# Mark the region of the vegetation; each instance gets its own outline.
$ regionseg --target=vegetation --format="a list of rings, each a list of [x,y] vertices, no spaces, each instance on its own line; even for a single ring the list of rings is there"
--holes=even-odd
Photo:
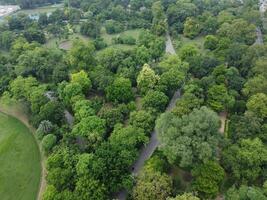
[[[6,22],[0,26],[0,52],[6,52],[0,55],[0,98],[22,103],[27,107],[31,125],[37,129],[36,134],[46,154],[47,186],[43,196],[45,200],[108,199],[125,189],[130,199],[214,199],[222,197],[228,200],[245,199],[266,199],[266,170],[267,160],[266,155],[267,85],[266,58],[267,46],[255,40],[261,36],[255,31],[261,29],[265,33],[258,2],[253,0],[240,2],[227,0],[223,1],[143,0],[66,0],[61,8],[33,17],[21,12],[7,17]],[[152,147],[148,150],[152,155],[140,171],[134,164],[143,149]],[[56,1],[20,1],[22,8],[31,8]],[[177,54],[167,54],[172,45],[166,42],[166,34],[173,40]],[[134,170],[138,171],[138,176],[131,176]],[[11,0],[1,0],[7,3],[15,3]],[[146,146],[152,136],[150,145]]]

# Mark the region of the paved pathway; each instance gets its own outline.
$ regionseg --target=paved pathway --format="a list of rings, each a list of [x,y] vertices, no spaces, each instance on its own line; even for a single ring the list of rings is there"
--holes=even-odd
[[[132,174],[136,176],[140,172],[144,165],[146,160],[148,160],[152,155],[158,146],[159,145],[159,141],[157,139],[157,134],[155,130],[151,133],[151,136],[148,144],[141,149],[141,151],[140,155],[132,167]],[[174,93],[174,94],[166,110],[166,111],[170,111],[171,110],[175,107],[176,101],[180,98],[181,94],[180,93],[180,89]],[[168,33],[167,37],[166,46],[166,53],[172,54],[176,54],[175,50],[174,48],[170,37]],[[119,192],[116,198],[117,199],[121,200],[125,200],[127,197],[127,192],[128,191],[124,190],[120,192]]]

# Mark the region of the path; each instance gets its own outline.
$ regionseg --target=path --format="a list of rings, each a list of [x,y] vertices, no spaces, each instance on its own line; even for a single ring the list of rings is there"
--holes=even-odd
[[[41,158],[41,168],[42,168],[39,186],[39,190],[37,199],[40,200],[42,199],[42,195],[45,190],[46,186],[46,182],[45,177],[47,173],[45,166],[45,160],[44,155],[41,150],[41,146],[36,137],[34,133],[35,133],[35,129],[30,125],[28,118],[29,117],[25,114],[16,109],[8,108],[4,108],[4,106],[1,106],[0,108],[0,112],[4,113],[18,119],[20,121],[28,127],[33,135],[38,146]]]
[[[140,172],[144,165],[146,160],[148,160],[152,155],[154,151],[155,151],[159,144],[159,142],[157,139],[157,134],[155,130],[151,133],[151,136],[148,144],[141,149],[140,155],[134,164],[133,164],[131,173],[136,176]],[[180,89],[174,93],[174,94],[166,110],[166,111],[170,111],[171,110],[175,107],[176,103],[176,101],[180,98],[181,94],[180,93]],[[167,34],[166,49],[166,53],[172,54],[176,54],[175,50],[174,48],[169,34]],[[122,191],[118,193],[116,199],[123,200],[125,200],[127,197],[127,192],[126,190],[122,190]]]
[[[264,20],[264,14],[267,9],[267,0],[260,0],[259,5],[259,10],[261,18],[262,23]],[[257,27],[256,30],[257,38],[255,42],[255,44],[261,45],[265,44],[264,43],[262,32],[260,27]]]
[[[221,126],[219,130],[220,133],[223,134],[225,133],[225,128],[227,117],[227,113],[225,110],[223,113],[222,111],[219,115],[220,120],[221,122]]]

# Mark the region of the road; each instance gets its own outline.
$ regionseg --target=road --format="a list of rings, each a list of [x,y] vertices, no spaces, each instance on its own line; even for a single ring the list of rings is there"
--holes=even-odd
[[[141,149],[140,155],[134,164],[133,164],[131,173],[135,176],[140,172],[144,165],[146,160],[148,160],[152,155],[158,146],[159,145],[159,141],[157,139],[157,132],[154,130],[151,134],[151,136],[148,144]],[[170,111],[171,110],[175,107],[176,103],[176,102],[180,97],[181,96],[180,89],[174,93],[174,94],[166,110],[166,111]],[[172,54],[176,54],[175,50],[174,48],[169,34],[167,34],[166,47],[166,53]],[[125,200],[127,197],[127,191],[125,190],[123,190],[117,194],[116,199],[121,200]]]

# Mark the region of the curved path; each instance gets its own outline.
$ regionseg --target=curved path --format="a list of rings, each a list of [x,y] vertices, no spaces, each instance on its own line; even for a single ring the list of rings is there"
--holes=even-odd
[[[0,112],[11,116],[17,119],[22,122],[25,126],[29,128],[30,131],[33,135],[38,146],[39,151],[41,159],[41,175],[40,179],[39,188],[37,199],[40,200],[42,199],[42,195],[44,191],[46,186],[46,182],[45,178],[46,172],[44,154],[42,153],[41,146],[36,137],[34,134],[35,130],[30,124],[26,115],[16,109],[8,108],[4,108],[4,106],[1,106],[0,108]]]
[[[140,155],[134,164],[133,164],[131,173],[136,176],[140,172],[144,165],[146,160],[148,160],[152,155],[158,146],[159,145],[159,141],[157,139],[157,132],[154,130],[151,134],[151,136],[148,144],[141,149]],[[180,98],[181,94],[180,93],[180,89],[178,89],[174,94],[166,110],[166,111],[170,111],[171,110],[175,107],[176,101]],[[174,48],[169,34],[167,34],[166,49],[166,53],[172,54],[176,54],[175,50]],[[125,200],[127,197],[127,192],[128,191],[124,190],[120,192],[119,192],[116,198],[117,199],[121,200]]]

